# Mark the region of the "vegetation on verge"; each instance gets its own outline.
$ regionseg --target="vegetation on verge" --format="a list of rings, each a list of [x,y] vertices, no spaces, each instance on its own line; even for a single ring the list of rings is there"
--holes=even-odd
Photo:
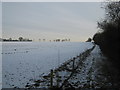
[[[115,65],[119,70],[120,66],[119,58],[120,44],[119,45],[120,38],[120,34],[119,36],[120,28],[120,1],[118,2],[108,2],[106,6],[104,8],[106,12],[105,19],[103,21],[99,22],[98,23],[98,29],[99,27],[102,32],[96,33],[93,38],[94,42],[99,45],[101,50],[105,56],[107,56],[112,63],[114,63],[114,67]]]

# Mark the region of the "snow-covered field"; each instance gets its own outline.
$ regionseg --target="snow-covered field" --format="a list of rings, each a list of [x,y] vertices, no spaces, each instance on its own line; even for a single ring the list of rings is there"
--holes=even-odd
[[[2,86],[2,54],[0,54],[0,90],[1,90]],[[2,53],[2,43],[0,43],[0,53]]]
[[[86,50],[90,48],[92,48],[93,44],[92,43],[82,42],[37,42],[3,42],[2,45],[2,54],[1,52],[2,58],[2,86],[3,88],[7,88],[16,87],[16,86],[22,88],[26,85],[27,82],[31,82],[28,80],[33,80],[38,79],[40,75],[48,73],[51,70],[49,69],[53,69],[57,67],[61,64],[70,59],[78,55]]]

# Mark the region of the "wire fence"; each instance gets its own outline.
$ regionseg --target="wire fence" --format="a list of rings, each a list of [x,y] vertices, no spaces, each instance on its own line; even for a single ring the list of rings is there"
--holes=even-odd
[[[72,86],[69,82],[68,80],[75,74],[78,68],[82,67],[82,66],[84,62],[85,59],[86,61],[86,58],[90,55],[91,51],[96,47],[94,45],[92,48],[87,50],[79,55],[75,57],[74,57],[71,59],[63,63],[62,65],[55,69],[53,70],[52,68],[48,75],[42,76],[42,78],[33,82],[35,83],[31,85],[26,85],[26,88],[63,88],[67,86],[67,87],[71,87],[72,89]]]

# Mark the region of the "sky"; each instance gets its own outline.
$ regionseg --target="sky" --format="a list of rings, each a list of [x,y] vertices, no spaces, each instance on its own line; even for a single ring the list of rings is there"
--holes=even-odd
[[[2,3],[0,1],[0,37],[2,37]]]
[[[36,41],[38,41],[40,39],[46,39],[47,41],[56,39],[58,38],[63,39],[68,38],[66,39],[71,39],[71,41],[75,42],[84,41],[88,39],[90,37],[92,38],[94,34],[98,31],[97,25],[97,21],[100,21],[104,16],[104,9],[101,8],[101,2],[2,2],[2,37],[5,38],[9,38],[18,39],[18,37],[22,37],[26,38],[33,39]]]

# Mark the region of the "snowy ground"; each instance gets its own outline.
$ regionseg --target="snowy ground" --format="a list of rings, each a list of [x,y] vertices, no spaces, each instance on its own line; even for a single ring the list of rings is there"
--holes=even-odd
[[[101,51],[97,45],[90,49],[89,49],[82,53],[78,56],[73,59],[68,60],[68,63],[67,61],[62,65],[58,68],[53,71],[53,75],[51,76],[51,73],[42,77],[35,81],[34,82],[33,84],[28,83],[26,86],[28,88],[40,88],[47,87],[45,88],[51,87],[51,77],[52,77],[53,86],[60,88],[81,88],[81,90],[88,89],[95,89],[100,88],[101,90],[104,89],[109,90],[111,87],[111,90],[116,90],[113,88],[118,88],[119,86],[118,82],[120,81],[118,79],[116,82],[116,80],[119,75],[117,75],[116,70],[111,64],[106,57],[105,58],[101,52]],[[74,64],[73,63],[74,60]],[[74,67],[72,66],[74,65]]]
[[[51,70],[49,69],[53,69],[59,66],[66,61],[78,55],[86,50],[90,48],[92,48],[93,44],[91,43],[84,43],[60,42],[43,42],[39,43],[31,42],[4,42],[2,45],[2,54],[1,52],[2,58],[2,87],[5,88],[18,87],[23,88],[29,80],[33,80],[38,79],[41,74],[47,73]]]
[[[112,89],[110,90],[115,90],[115,88],[119,89],[117,88],[120,87],[118,82],[120,81],[118,80],[117,80],[119,76],[117,75],[119,75],[117,70],[113,67],[111,62],[109,62],[109,60],[105,57],[103,55],[101,52],[101,51],[97,45],[96,46],[94,50],[93,50],[83,63],[84,63],[82,67],[79,68],[75,71],[78,71],[78,73],[75,73],[72,78],[69,79],[69,82],[73,87],[78,88],[78,87],[83,88],[102,88],[107,90]]]
[[[103,73],[105,72],[101,71],[103,66],[101,65],[103,64],[105,59],[107,59],[103,56],[102,55],[102,54],[98,46],[96,46],[92,52],[90,54],[83,63],[84,63],[82,67],[78,69],[79,72],[74,75],[76,76],[72,76],[74,77],[69,80],[69,81],[73,86],[79,88],[77,87],[86,88],[100,88],[105,85],[107,86],[109,83],[108,81],[107,83],[107,78],[105,77]]]

